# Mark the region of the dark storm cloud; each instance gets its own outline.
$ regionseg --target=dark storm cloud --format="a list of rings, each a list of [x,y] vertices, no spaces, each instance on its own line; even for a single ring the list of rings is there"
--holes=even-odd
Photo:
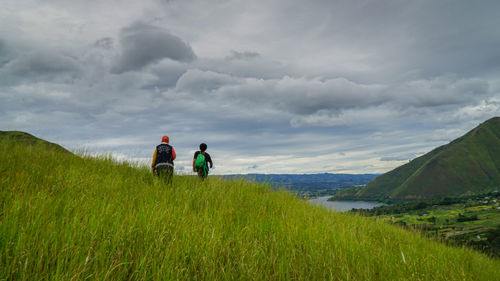
[[[79,71],[78,61],[73,57],[49,50],[38,50],[27,54],[20,55],[6,66],[12,74],[21,75],[27,75],[40,76],[61,73],[70,73]]]
[[[10,53],[11,53],[10,49],[5,42],[1,39],[0,40],[0,68],[2,68],[5,64],[9,62],[11,58],[10,57]]]
[[[104,50],[109,50],[113,48],[114,42],[112,38],[108,37],[105,37],[98,40],[94,43],[94,47],[99,48],[106,49]]]
[[[218,73],[210,71],[188,70],[179,79],[174,90],[167,92],[167,96],[175,96],[180,98],[207,99],[217,105],[230,103],[245,108],[268,108],[272,110],[278,110],[298,116],[309,116],[306,123],[295,119],[294,124],[308,124],[313,125],[315,120],[323,126],[329,124],[326,120],[337,119],[342,112],[350,110],[361,110],[378,107],[385,104],[385,110],[401,110],[405,108],[421,108],[451,106],[458,106],[466,104],[472,104],[480,100],[491,98],[496,93],[490,89],[488,81],[480,79],[461,79],[451,76],[444,76],[429,80],[412,81],[398,85],[359,84],[343,78],[327,79],[317,79],[295,78],[286,76],[280,79],[261,79],[236,77],[228,74]]]
[[[193,96],[203,96],[223,104],[228,102],[248,105],[269,107],[298,115],[310,114],[322,109],[338,110],[343,108],[362,107],[379,104],[388,99],[381,92],[384,87],[377,85],[360,85],[342,78],[323,81],[319,79],[294,78],[286,76],[281,79],[268,79],[242,78],[224,74],[207,71],[189,70],[179,79],[175,90],[180,93],[187,93]]]
[[[412,34],[416,40],[413,50],[417,51],[419,56],[413,62],[424,69],[424,76],[436,75],[440,73],[452,72],[462,75],[477,75],[481,73],[500,70],[500,48],[496,47],[500,44],[500,34],[498,30],[498,11],[500,7],[500,1],[483,1],[479,2],[463,1],[449,1],[429,1],[424,5],[417,8],[410,20]]]
[[[352,79],[363,79],[360,81],[397,81],[403,79],[427,79],[447,73],[452,73],[467,77],[487,72],[500,70],[500,39],[498,13],[500,1],[434,1],[430,0],[418,1],[359,1],[341,0],[339,1],[281,1],[273,2],[262,12],[273,11],[273,20],[263,21],[262,25],[277,22],[276,28],[283,34],[308,34],[302,41],[296,41],[294,36],[281,38],[278,46],[282,56],[289,54],[297,55],[306,53],[310,60],[316,60],[313,65],[329,72],[334,69],[323,66],[325,62],[342,69],[342,73]],[[271,38],[263,38],[272,44]]]
[[[146,86],[155,91],[163,91],[169,88],[174,87],[181,76],[187,71],[188,67],[186,64],[180,63],[173,61],[168,61],[168,60],[159,63],[151,67],[151,71],[156,77],[155,81],[153,81],[150,85]]]
[[[74,80],[78,78],[84,70],[78,58],[74,53],[63,50],[48,49],[43,47],[35,46],[31,49],[16,49],[15,46],[9,46],[5,44],[0,44],[0,60],[0,86],[17,85],[21,83],[32,83],[54,81],[66,83]]]
[[[250,60],[256,58],[260,56],[260,54],[256,52],[247,51],[241,52],[232,50],[230,55],[225,58],[228,60]]]
[[[166,29],[142,23],[135,23],[130,26],[122,29],[120,33],[120,41],[122,49],[122,53],[112,70],[115,73],[122,73],[128,71],[141,69],[145,66],[158,61],[164,58],[168,58],[176,61],[185,62],[190,62],[194,60],[196,56],[190,46],[180,38],[169,33]]]

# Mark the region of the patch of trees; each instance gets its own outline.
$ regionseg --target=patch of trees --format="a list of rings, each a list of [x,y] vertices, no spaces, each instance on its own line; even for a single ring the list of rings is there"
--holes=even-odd
[[[500,258],[500,225],[496,226],[498,227],[483,232],[479,235],[481,239],[472,239],[469,237],[470,235],[457,235],[452,238],[452,242],[459,245],[466,245],[470,247],[486,253],[494,257]],[[478,234],[471,234],[474,235]]]
[[[412,211],[418,210],[422,210],[429,207],[436,206],[443,206],[456,204],[463,203],[467,203],[481,201],[487,198],[488,200],[496,198],[500,198],[500,192],[491,192],[485,194],[465,196],[463,197],[454,197],[456,198],[446,197],[441,199],[423,200],[408,201],[396,203],[392,205],[387,205],[376,207],[372,209],[353,209],[352,211],[368,216],[372,216],[394,214],[399,214],[406,213]],[[469,218],[461,218],[464,219],[473,219]]]
[[[460,213],[458,215],[457,222],[461,222],[472,221],[478,220],[478,216],[477,215],[467,216]]]

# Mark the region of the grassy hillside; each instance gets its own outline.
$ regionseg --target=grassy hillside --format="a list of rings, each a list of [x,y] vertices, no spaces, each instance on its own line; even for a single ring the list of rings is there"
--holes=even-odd
[[[458,196],[466,194],[482,193],[500,189],[500,117],[496,117],[485,122],[465,135],[444,146],[439,147],[428,153],[415,159],[408,163],[376,178],[362,188],[347,190],[338,194],[336,198],[341,199],[352,198],[374,200],[383,200],[389,198],[412,199],[421,198],[438,198],[446,196]]]
[[[46,141],[47,140],[40,139],[30,134],[24,132],[16,131],[0,131],[0,141],[6,141],[13,142],[18,145],[22,145],[33,146],[33,145],[56,151],[62,153],[71,153],[61,146],[57,144]]]
[[[274,192],[264,185],[210,178],[204,183],[191,176],[176,176],[171,187],[152,177],[148,169],[139,169],[104,158],[77,157],[38,145],[18,145],[11,140],[2,139],[0,145],[0,279],[7,280],[292,280],[497,280],[500,275],[500,262],[468,249],[449,247],[395,227],[363,217],[331,212],[321,207],[311,205],[286,192]]]

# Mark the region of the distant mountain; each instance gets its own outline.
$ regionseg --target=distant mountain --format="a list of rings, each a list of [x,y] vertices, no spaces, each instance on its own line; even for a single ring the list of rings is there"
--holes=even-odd
[[[326,193],[339,189],[354,186],[364,185],[380,174],[340,174],[322,173],[320,174],[258,174],[236,175],[227,175],[222,177],[227,179],[238,178],[242,178],[258,182],[268,182],[275,188],[284,188],[299,193],[317,194]]]
[[[384,200],[391,199],[421,199],[459,196],[469,194],[486,192],[500,189],[500,117],[495,117],[483,123],[466,134],[446,145],[439,147],[424,155],[413,160],[408,163],[378,177],[363,187],[346,189],[336,195],[334,199]]]
[[[20,144],[32,146],[33,145],[40,146],[60,152],[67,153],[71,153],[60,145],[43,140],[32,135],[24,132],[18,131],[0,131],[0,142],[11,142],[16,144]]]

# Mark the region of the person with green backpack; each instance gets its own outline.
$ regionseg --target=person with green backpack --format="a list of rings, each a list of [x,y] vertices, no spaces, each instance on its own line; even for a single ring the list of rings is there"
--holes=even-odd
[[[211,158],[209,154],[205,152],[207,148],[207,146],[205,143],[201,143],[199,147],[201,151],[196,151],[194,155],[193,164],[193,172],[197,172],[198,176],[203,180],[204,179],[208,176],[209,169],[208,164],[209,164],[211,169],[213,167],[213,163]]]

